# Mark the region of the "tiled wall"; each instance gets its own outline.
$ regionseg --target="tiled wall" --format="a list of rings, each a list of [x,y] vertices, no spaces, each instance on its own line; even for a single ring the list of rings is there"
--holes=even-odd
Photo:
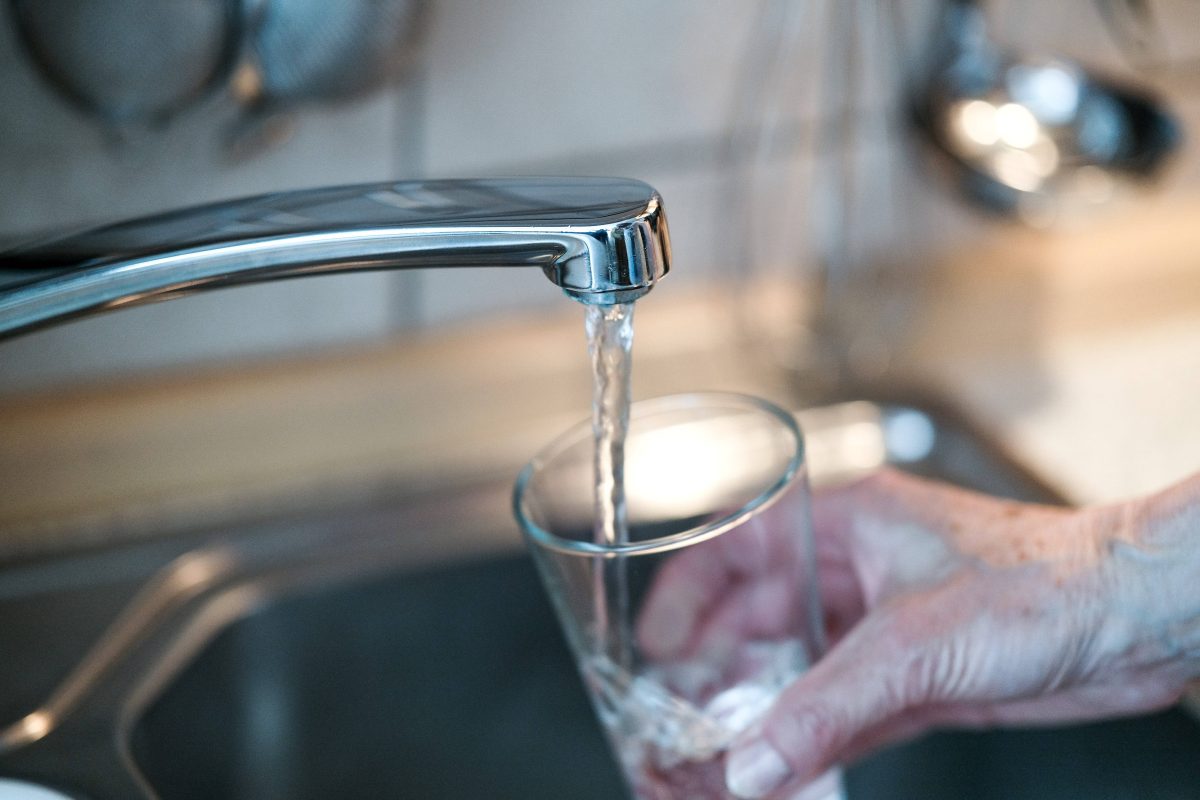
[[[232,164],[223,143],[236,114],[229,97],[217,97],[189,111],[164,130],[142,132],[125,145],[116,144],[95,122],[81,115],[44,84],[18,46],[5,3],[0,8],[0,168],[0,234],[12,239],[33,232],[63,229],[217,199],[286,188],[382,179],[396,173],[400,158],[395,133],[405,106],[402,92],[335,109],[309,112],[287,145],[244,163]],[[0,392],[124,375],[158,367],[227,359],[383,335],[395,322],[395,281],[382,274],[304,280],[213,293],[84,320],[0,344]]]
[[[418,71],[400,87],[344,106],[305,111],[293,139],[260,157],[236,164],[228,158],[222,140],[237,112],[228,97],[215,97],[169,126],[119,147],[43,85],[26,61],[0,8],[0,235],[10,237],[220,198],[285,188],[405,177],[567,173],[622,174],[647,180],[663,192],[671,218],[678,270],[659,292],[679,291],[740,269],[739,215],[751,210],[779,235],[770,253],[790,253],[817,241],[798,220],[812,218],[846,230],[826,206],[838,157],[847,156],[857,178],[854,246],[891,246],[898,230],[909,238],[971,236],[983,224],[944,193],[914,190],[911,158],[896,130],[877,124],[924,35],[934,0],[715,0],[702,4],[679,0],[586,2],[433,0],[433,11]],[[446,324],[479,314],[539,310],[564,302],[539,273],[482,272],[478,275],[432,272],[319,278],[219,292],[94,318],[0,344],[0,393],[91,379],[380,338],[410,327]],[[1030,0],[995,0],[998,35],[1128,69],[1085,0],[1046,5]],[[725,135],[756,114],[755,93],[775,99],[781,130],[830,130],[824,138],[784,136],[789,146],[758,163],[757,196],[733,209]],[[772,80],[746,77],[782,24],[792,42]],[[1169,61],[1200,57],[1200,42],[1168,24]],[[821,92],[856,64],[865,77],[836,96]],[[1165,12],[1193,20],[1200,18],[1185,0],[1162,0]],[[851,28],[838,28],[831,14],[839,1],[856,9]],[[858,120],[849,139],[834,125],[838,119]],[[859,108],[851,119],[837,114],[847,97]],[[894,197],[907,197],[899,218]]]

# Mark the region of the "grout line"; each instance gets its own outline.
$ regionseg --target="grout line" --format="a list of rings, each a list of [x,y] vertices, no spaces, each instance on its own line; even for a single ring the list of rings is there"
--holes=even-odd
[[[414,67],[410,79],[393,91],[392,143],[389,170],[392,177],[403,179],[420,179],[426,175],[426,139],[427,77],[425,65],[422,61]],[[388,329],[390,333],[422,328],[426,325],[425,316],[426,282],[424,270],[400,270],[393,273],[389,282],[390,298]]]

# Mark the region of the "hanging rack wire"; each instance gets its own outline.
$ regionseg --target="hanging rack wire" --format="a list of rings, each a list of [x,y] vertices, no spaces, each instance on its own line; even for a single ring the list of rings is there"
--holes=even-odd
[[[911,304],[895,285],[905,277],[900,263],[912,249],[921,204],[911,198],[911,165],[906,143],[905,95],[915,63],[910,21],[892,0],[764,0],[760,5],[729,116],[727,158],[728,196],[735,211],[735,228],[725,258],[737,268],[741,330],[754,343],[750,351],[797,375],[815,395],[839,393],[848,385],[887,369],[890,345],[911,314]]]

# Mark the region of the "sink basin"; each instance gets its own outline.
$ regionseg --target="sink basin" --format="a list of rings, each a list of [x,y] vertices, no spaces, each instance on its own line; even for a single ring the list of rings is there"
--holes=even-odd
[[[398,575],[291,599],[236,624],[219,637],[146,714],[134,730],[133,755],[163,798],[252,798],[256,800],[345,797],[482,798],[612,798],[621,796],[621,783],[529,558],[513,555],[409,575]]]
[[[134,757],[163,799],[240,798],[259,800],[344,797],[381,798],[527,798],[605,800],[623,796],[623,787],[528,558],[517,556],[380,580],[285,601],[228,629],[149,710],[134,730]],[[847,778],[851,798],[920,798],[924,800],[1101,800],[1200,797],[1200,726],[1181,711],[1071,729],[974,734],[940,733],[878,755],[849,770]]]
[[[450,498],[229,534],[226,552],[206,538],[203,559],[179,562],[129,603],[133,576],[108,593],[129,607],[82,664],[89,664],[126,623],[128,646],[109,668],[85,675],[74,710],[40,740],[0,750],[0,775],[38,780],[94,800],[149,796],[170,800],[193,798],[497,798],[611,800],[625,791],[532,566],[508,517],[506,480]],[[975,733],[943,732],[876,754],[847,771],[851,798],[1127,800],[1200,798],[1200,723],[1182,710],[1074,728]],[[1054,492],[1013,465],[946,413],[859,402],[802,414],[816,478],[870,468],[881,460],[997,494],[1052,503]],[[98,589],[82,580],[74,589],[57,592],[62,619],[43,620],[42,629],[68,631],[80,608],[108,608]],[[138,620],[157,619],[155,637],[134,631]],[[6,630],[5,598],[0,595],[0,635]]]

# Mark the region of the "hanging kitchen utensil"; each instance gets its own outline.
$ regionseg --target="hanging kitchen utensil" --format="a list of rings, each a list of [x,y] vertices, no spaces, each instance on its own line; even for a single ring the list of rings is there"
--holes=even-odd
[[[295,108],[359,97],[401,79],[414,63],[427,5],[425,0],[162,0],[9,0],[19,40],[41,75],[68,101],[121,136],[132,129],[161,126],[218,90],[228,87],[247,110],[230,134],[230,151],[236,158],[255,154],[286,137]]]
[[[1153,179],[1181,140],[1179,125],[1150,91],[1101,78],[1068,59],[1045,56],[1033,57],[1004,50],[990,39],[984,13],[979,0],[947,0],[930,71],[915,93],[914,116],[918,127],[945,158],[966,196],[995,211],[1036,219],[1056,213],[1057,208],[1102,203],[1122,184]]]
[[[921,262],[922,232],[928,229],[925,204],[913,192],[915,177],[903,147],[907,121],[902,95],[914,50],[909,32],[911,21],[889,0],[764,0],[745,46],[746,52],[728,120],[727,205],[737,212],[726,258],[738,271],[739,325],[750,344],[746,351],[792,373],[807,397],[842,396],[850,385],[877,380],[890,366],[894,350],[906,337],[920,280],[911,274]]]
[[[399,80],[411,70],[418,52],[417,41],[423,29],[427,4],[421,0],[341,0],[335,4],[322,0],[252,0],[247,10],[246,56],[234,81],[234,91],[248,112],[231,133],[230,152],[236,159],[251,155],[291,133],[294,109],[305,105],[335,102],[362,96]]]
[[[237,60],[243,20],[240,0],[9,0],[18,40],[42,76],[65,98],[78,108],[118,131],[132,127],[161,125],[225,84]]]

